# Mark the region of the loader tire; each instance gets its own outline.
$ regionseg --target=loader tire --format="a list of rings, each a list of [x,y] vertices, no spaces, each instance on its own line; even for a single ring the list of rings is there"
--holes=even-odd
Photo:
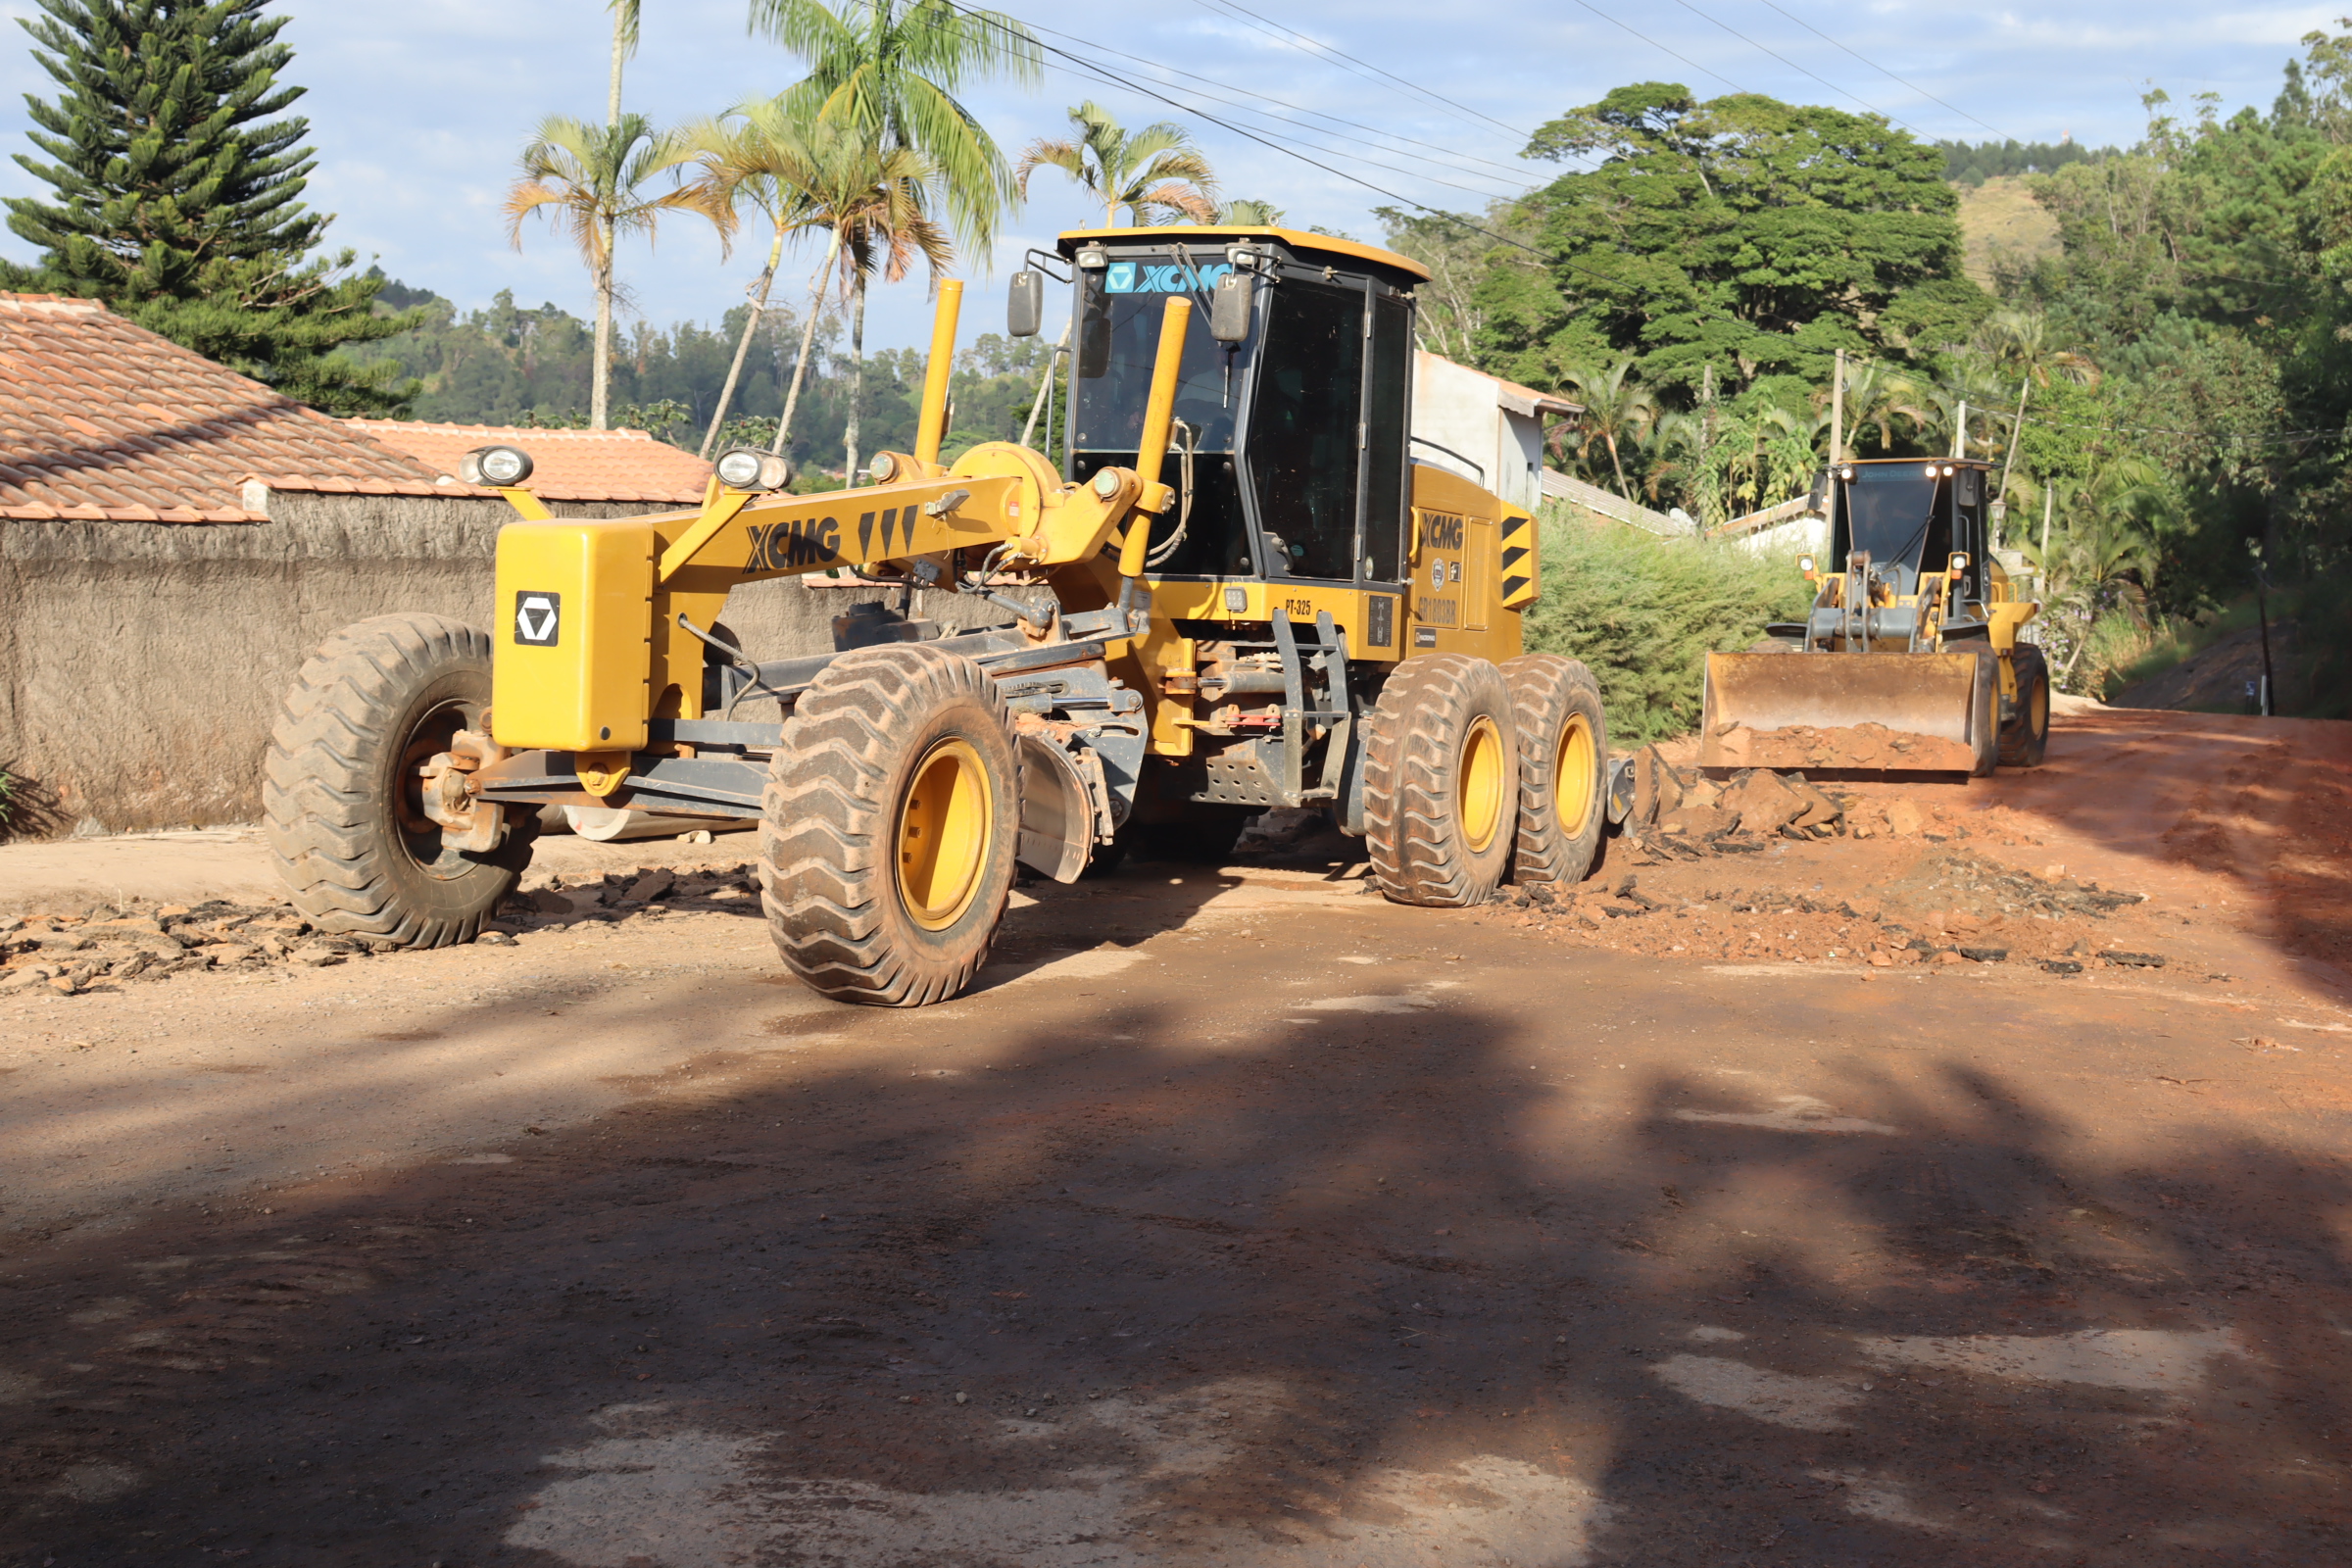
[[[760,834],[763,906],[778,953],[813,990],[834,1000],[874,1005],[920,1006],[958,995],[984,964],[1013,883],[1020,811],[1020,771],[1007,712],[993,681],[970,660],[919,644],[890,644],[855,651],[835,660],[798,700],[770,763]]]
[[[1511,862],[1520,784],[1510,693],[1497,666],[1483,659],[1442,653],[1405,661],[1388,679],[1368,721],[1364,760],[1365,835],[1377,885],[1394,902],[1426,906],[1469,906],[1491,900]]]
[[[381,937],[407,946],[430,948],[470,941],[527,867],[538,826],[536,809],[510,810],[502,845],[482,855],[447,850],[416,794],[416,766],[447,747],[459,728],[480,730],[491,697],[491,643],[484,631],[432,614],[374,616],[336,633],[305,663],[282,706],[266,760],[263,791],[266,830],[273,860],[303,914],[325,933]]]
[[[1605,720],[1598,685],[1585,664],[1555,655],[1533,654],[1507,661],[1498,667],[1510,694],[1519,759],[1518,825],[1511,879],[1518,884],[1573,884],[1583,881],[1594,865],[1606,820],[1607,750]]]
[[[2037,645],[2021,642],[2016,645],[2013,662],[2019,692],[2015,713],[1999,727],[1999,763],[2016,767],[2039,766],[2046,754],[2051,712],[2050,686],[2045,656]]]

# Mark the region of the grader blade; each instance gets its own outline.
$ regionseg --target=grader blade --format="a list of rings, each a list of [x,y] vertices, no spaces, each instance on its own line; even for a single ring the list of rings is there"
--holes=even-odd
[[[1700,767],[1714,769],[1756,767],[1847,771],[1988,772],[1992,702],[1984,661],[1974,653],[1710,653],[1706,663]]]

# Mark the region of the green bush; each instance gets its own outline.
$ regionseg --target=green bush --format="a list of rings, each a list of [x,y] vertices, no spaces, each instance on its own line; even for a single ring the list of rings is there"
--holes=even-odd
[[[1699,723],[1705,654],[1745,649],[1763,636],[1767,621],[1800,618],[1812,595],[1789,561],[1760,559],[1733,545],[1661,538],[1551,503],[1540,520],[1540,601],[1525,616],[1527,648],[1581,660],[1592,668],[1602,690],[1612,746],[1635,747],[1688,732]]]

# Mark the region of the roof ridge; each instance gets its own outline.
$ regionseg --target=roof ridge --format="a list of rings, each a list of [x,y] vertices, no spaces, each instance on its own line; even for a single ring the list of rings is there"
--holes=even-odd
[[[382,428],[449,434],[479,433],[564,440],[588,439],[626,439],[653,442],[656,438],[647,430],[630,427],[615,427],[603,430],[559,427],[481,424],[477,423],[350,417],[342,422],[368,431]]]
[[[34,306],[51,307],[62,306],[92,313],[109,313],[109,308],[103,301],[56,294],[0,290],[0,301],[15,307]]]

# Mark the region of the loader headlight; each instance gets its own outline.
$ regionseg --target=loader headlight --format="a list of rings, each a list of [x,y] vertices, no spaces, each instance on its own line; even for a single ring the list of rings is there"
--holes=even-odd
[[[896,476],[898,466],[895,458],[887,452],[874,454],[869,464],[867,470],[868,477],[875,483],[887,483]]]
[[[519,448],[508,446],[490,446],[466,452],[460,461],[460,478],[469,485],[494,488],[517,486],[531,475],[534,466],[531,457]]]
[[[722,485],[741,491],[762,492],[782,489],[792,481],[791,464],[781,456],[752,448],[734,448],[721,454],[714,466]]]

